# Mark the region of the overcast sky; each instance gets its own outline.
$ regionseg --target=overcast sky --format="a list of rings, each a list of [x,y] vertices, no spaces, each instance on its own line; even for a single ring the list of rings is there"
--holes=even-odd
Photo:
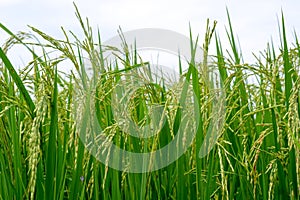
[[[230,1],[218,0],[174,0],[170,1],[158,0],[79,0],[75,1],[83,17],[88,17],[94,29],[99,28],[104,41],[115,35],[119,26],[125,31],[140,28],[162,28],[176,31],[188,36],[190,23],[194,34],[199,34],[201,43],[203,40],[207,18],[218,21],[217,31],[226,46],[226,39],[225,26],[227,26],[226,5],[229,10],[235,34],[238,36],[243,53],[246,62],[252,59],[252,52],[257,52],[264,49],[272,36],[276,45],[279,45],[278,17],[280,17],[282,8],[285,18],[289,42],[294,42],[293,31],[296,30],[299,34],[300,28],[299,12],[300,6],[300,1],[294,0],[234,0]],[[60,28],[62,25],[66,29],[74,32],[79,35],[81,34],[80,27],[74,13],[75,11],[72,0],[0,0],[0,22],[13,31],[29,31],[28,25],[33,26],[55,37],[63,37]],[[8,37],[2,32],[0,32],[0,42]]]

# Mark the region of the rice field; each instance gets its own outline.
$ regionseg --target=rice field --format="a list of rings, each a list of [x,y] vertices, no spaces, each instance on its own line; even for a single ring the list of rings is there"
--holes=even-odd
[[[0,50],[0,199],[187,199],[300,199],[300,54],[300,47],[296,32],[292,42],[287,38],[283,14],[280,20],[281,47],[275,47],[272,43],[266,44],[266,50],[254,52],[256,59],[253,63],[244,63],[230,18],[228,13],[227,37],[231,48],[224,49],[215,23],[207,22],[204,44],[191,34],[191,57],[186,71],[181,70],[181,62],[179,58],[180,79],[189,85],[178,91],[157,83],[140,87],[129,101],[127,110],[122,115],[130,115],[132,121],[142,127],[150,123],[148,116],[154,113],[148,106],[153,104],[162,106],[166,116],[166,122],[157,130],[157,134],[149,138],[135,137],[125,132],[116,122],[117,116],[112,113],[118,103],[114,103],[114,96],[126,96],[127,91],[117,87],[120,80],[130,80],[130,76],[148,63],[139,58],[139,51],[129,51],[129,47],[124,40],[123,49],[117,49],[126,56],[115,62],[109,62],[103,55],[107,49],[103,47],[99,31],[93,31],[87,20],[82,18],[76,9],[77,18],[86,38],[79,38],[74,34],[62,28],[65,39],[57,39],[31,26],[31,33],[20,32],[12,33],[7,26],[0,24],[1,36],[7,38]],[[133,173],[125,167],[121,171],[108,166],[109,159],[119,159],[97,151],[97,146],[104,146],[111,142],[122,149],[133,152],[143,153],[162,148],[171,142],[180,128],[186,129],[190,125],[185,119],[180,99],[187,96],[189,87],[195,92],[192,101],[199,112],[196,119],[195,136],[186,152],[173,162],[162,168],[142,173]],[[206,155],[199,157],[199,152],[210,129],[209,125],[212,120],[214,96],[207,80],[207,69],[212,66],[219,72],[220,84],[225,98],[224,119],[215,143]],[[10,53],[16,46],[22,46],[31,56],[30,61],[19,69],[12,65]],[[195,61],[195,48],[197,44],[202,45],[204,53],[201,64]],[[91,128],[95,120],[106,137],[106,141],[98,138],[96,128]],[[80,97],[94,100],[91,107],[80,101]],[[73,70],[67,73],[62,69],[71,64]],[[89,76],[87,72],[88,67],[93,71],[93,77]],[[99,155],[108,163],[100,162],[96,155]],[[186,142],[184,137],[178,142],[179,146]],[[208,54],[209,50],[213,45],[216,51]],[[87,144],[95,143],[92,150]],[[149,165],[141,162],[145,170]],[[91,117],[85,113],[96,113]],[[91,82],[94,87],[90,89]]]

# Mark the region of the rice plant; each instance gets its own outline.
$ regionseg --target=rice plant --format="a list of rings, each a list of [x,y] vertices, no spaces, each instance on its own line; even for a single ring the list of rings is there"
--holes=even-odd
[[[111,168],[93,156],[86,146],[86,142],[104,146],[106,142],[111,142],[123,149],[134,152],[149,152],[162,148],[173,140],[186,114],[180,107],[180,100],[188,91],[188,86],[179,91],[157,83],[145,85],[135,92],[133,98],[128,99],[128,111],[119,113],[131,116],[132,121],[141,126],[149,124],[149,116],[155,113],[148,105],[153,104],[162,106],[166,118],[156,135],[147,139],[134,137],[124,132],[116,122],[118,116],[113,115],[113,110],[118,109],[113,97],[124,97],[131,88],[118,88],[118,83],[132,78],[133,72],[142,71],[148,63],[142,59],[137,51],[124,41],[122,49],[113,49],[126,55],[115,62],[107,60],[103,55],[108,49],[102,45],[99,30],[95,35],[87,20],[82,19],[76,7],[76,15],[86,38],[81,39],[71,32],[61,29],[65,36],[64,40],[56,39],[33,27],[29,27],[35,33],[13,33],[4,25],[0,23],[2,37],[8,37],[7,41],[0,49],[0,182],[0,199],[299,199],[300,183],[300,137],[300,102],[299,98],[300,84],[299,73],[300,47],[296,32],[293,45],[288,42],[283,14],[281,20],[281,45],[278,52],[272,43],[267,44],[266,49],[256,55],[256,62],[252,64],[243,62],[241,51],[237,46],[229,13],[227,35],[231,48],[224,51],[219,35],[215,32],[216,24],[207,23],[205,39],[203,45],[204,55],[203,62],[197,63],[192,56],[188,63],[188,71],[182,71],[179,58],[180,79],[187,81],[195,93],[194,98],[199,114],[196,136],[188,150],[177,160],[164,168],[144,173],[132,173]],[[199,157],[200,148],[208,131],[211,119],[213,99],[206,78],[208,65],[212,65],[218,70],[226,98],[225,119],[217,143],[205,157]],[[19,70],[12,65],[8,53],[16,44],[26,48],[32,56],[32,60]],[[98,140],[97,133],[92,127],[96,121],[106,137],[108,141]],[[208,54],[210,45],[216,45],[216,52],[212,54],[213,62],[209,63]],[[191,56],[196,54],[194,48],[199,41],[191,36]],[[71,63],[74,70],[66,74],[63,69]],[[91,107],[84,104],[88,100],[94,100]],[[138,79],[149,78],[146,71]],[[92,76],[87,72],[88,67],[93,71]],[[91,120],[78,120],[84,116]],[[75,115],[77,110],[85,115]],[[114,159],[107,154],[106,160]],[[90,112],[97,113],[90,117]],[[96,87],[90,88],[91,83]],[[95,149],[95,153],[102,154]]]

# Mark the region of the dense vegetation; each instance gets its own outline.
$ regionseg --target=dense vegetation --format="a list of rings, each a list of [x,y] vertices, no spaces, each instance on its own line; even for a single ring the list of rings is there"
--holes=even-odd
[[[0,51],[0,199],[165,199],[299,199],[300,181],[300,101],[299,97],[300,85],[299,67],[300,59],[300,46],[296,35],[292,46],[287,41],[283,16],[281,23],[281,46],[278,51],[271,42],[262,53],[256,54],[256,62],[252,64],[244,63],[234,35],[229,16],[229,24],[227,34],[231,49],[224,51],[219,37],[215,32],[215,25],[208,25],[203,46],[204,52],[208,51],[210,45],[216,44],[216,51],[212,56],[213,63],[208,64],[206,53],[201,64],[192,59],[188,63],[188,70],[181,73],[180,78],[188,81],[196,93],[195,97],[199,103],[200,115],[196,137],[188,151],[172,164],[159,170],[145,173],[130,173],[110,168],[100,162],[88,152],[79,136],[82,125],[78,124],[73,109],[77,99],[73,96],[75,85],[85,85],[90,77],[85,72],[87,62],[98,75],[95,80],[95,108],[98,122],[115,143],[121,147],[133,151],[150,151],[156,141],[159,148],[169,143],[180,123],[180,108],[175,106],[167,112],[171,119],[164,126],[159,134],[149,139],[145,146],[145,139],[137,139],[122,132],[118,127],[112,113],[112,88],[116,87],[118,81],[137,69],[143,64],[138,57],[138,52],[130,52],[124,43],[124,49],[119,49],[127,56],[119,61],[124,66],[117,66],[104,60],[99,32],[94,38],[91,27],[76,13],[85,36],[83,40],[62,29],[65,36],[65,40],[58,40],[32,27],[33,34],[22,32],[15,34],[1,24],[1,36],[9,38]],[[217,142],[209,154],[202,158],[198,158],[198,152],[208,130],[210,118],[212,101],[203,70],[208,65],[214,65],[218,69],[226,97],[226,109],[224,125]],[[145,117],[149,111],[147,107],[149,102],[165,105],[174,98],[169,87],[140,87],[128,109],[135,123],[146,123]],[[18,71],[11,63],[8,52],[16,45],[24,46],[32,56],[32,60]],[[73,66],[73,72],[67,74],[61,71],[67,63]],[[191,38],[191,54],[196,43]]]

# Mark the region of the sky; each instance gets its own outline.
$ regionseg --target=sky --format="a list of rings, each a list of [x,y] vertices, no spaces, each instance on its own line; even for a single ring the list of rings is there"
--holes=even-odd
[[[91,25],[95,31],[99,27],[103,42],[104,41],[116,35],[119,26],[125,31],[142,28],[162,28],[171,30],[189,36],[189,24],[190,24],[194,35],[199,34],[199,42],[204,41],[204,36],[207,18],[218,21],[217,31],[225,47],[228,47],[227,38],[225,28],[228,24],[226,13],[226,7],[229,11],[234,31],[239,40],[245,62],[249,62],[253,60],[252,52],[257,53],[265,49],[267,42],[273,39],[275,46],[279,46],[280,42],[279,37],[278,20],[281,16],[281,10],[284,14],[286,23],[286,29],[288,36],[288,42],[294,42],[293,31],[300,32],[300,23],[298,11],[300,8],[300,1],[292,0],[226,0],[174,0],[170,1],[162,0],[74,0],[80,11],[82,17],[88,17]],[[73,0],[0,0],[0,22],[14,32],[21,31],[30,31],[27,25],[31,25],[56,38],[64,38],[60,27],[62,26],[67,30],[71,30],[80,37],[82,34],[80,27],[75,15],[75,9],[73,4]],[[8,36],[2,31],[0,31],[0,45]]]

